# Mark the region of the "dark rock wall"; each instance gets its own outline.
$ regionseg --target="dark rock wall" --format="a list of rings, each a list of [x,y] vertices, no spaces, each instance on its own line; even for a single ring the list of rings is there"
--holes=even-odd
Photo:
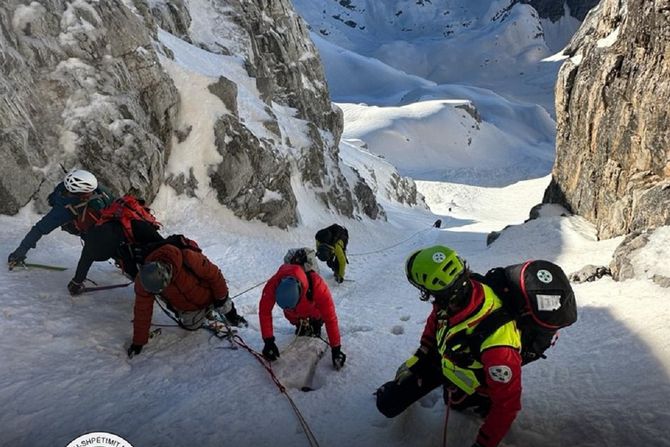
[[[109,0],[68,2],[63,0],[6,0],[0,7],[0,134],[0,213],[13,214],[35,197],[40,210],[44,210],[44,198],[63,175],[62,165],[67,169],[77,167],[92,171],[116,193],[133,192],[151,201],[164,182],[181,192],[192,195],[199,185],[194,173],[166,177],[165,168],[173,142],[189,142],[193,127],[176,128],[180,110],[179,92],[161,65],[161,56],[171,59],[172,53],[157,40],[158,27],[210,52],[244,57],[247,74],[253,78],[270,120],[262,123],[273,138],[256,136],[238,115],[238,85],[223,77],[212,81],[209,91],[221,99],[230,113],[214,123],[215,147],[224,160],[208,173],[219,202],[231,208],[238,216],[282,227],[298,224],[297,201],[290,181],[297,174],[306,188],[313,190],[326,206],[345,216],[384,217],[383,211],[362,178],[347,181],[339,162],[338,147],[343,124],[341,112],[332,106],[317,50],[289,0],[212,1],[198,0]],[[296,146],[282,131],[275,107],[290,107],[305,128],[309,143]],[[200,42],[192,27],[193,13],[203,13],[190,8],[205,8],[217,18],[211,21],[223,37],[220,41]]]
[[[153,46],[152,31],[119,0],[107,0],[93,3],[46,0],[39,3],[5,0],[0,9],[0,55],[3,61],[0,70],[0,133],[0,156],[3,162],[0,168],[0,213],[14,214],[32,198],[38,198],[38,206],[63,174],[60,164],[66,168],[81,167],[95,172],[102,182],[117,192],[126,191],[152,198],[160,187],[165,159],[169,154],[168,143],[174,118],[179,106],[179,98],[170,80],[160,67]]]
[[[561,68],[556,90],[557,136],[557,154],[551,183],[545,194],[544,202],[559,203],[595,223],[600,237],[607,238],[670,224],[670,117],[667,105],[670,99],[670,0],[604,0],[582,26],[566,50],[571,57]]]

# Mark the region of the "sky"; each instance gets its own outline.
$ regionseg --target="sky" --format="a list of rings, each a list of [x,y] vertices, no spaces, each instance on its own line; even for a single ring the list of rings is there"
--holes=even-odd
[[[347,281],[338,285],[324,263],[320,269],[333,294],[347,363],[341,371],[334,371],[328,354],[317,364],[310,393],[297,390],[292,380],[309,368],[308,362],[289,361],[295,342],[293,329],[276,308],[273,315],[277,345],[285,355],[276,369],[321,446],[441,446],[445,409],[439,390],[428,395],[399,416],[389,420],[376,411],[373,391],[395,375],[396,368],[416,350],[430,307],[406,281],[403,261],[416,249],[437,244],[453,247],[476,272],[535,258],[557,262],[569,274],[589,264],[606,266],[622,238],[598,240],[594,226],[579,216],[563,217],[549,206],[541,218],[524,223],[549,183],[554,136],[552,113],[538,102],[530,103],[508,93],[521,89],[512,77],[490,82],[510,85],[498,93],[481,85],[446,84],[397,71],[389,54],[383,62],[363,50],[370,45],[350,34],[331,44],[319,42],[330,84],[344,87],[351,76],[332,67],[339,62],[345,66],[355,60],[369,73],[396,80],[374,94],[363,87],[332,96],[345,113],[345,133],[340,147],[342,163],[350,169],[376,173],[376,193],[388,220],[346,219],[324,208],[307,189],[297,190],[300,225],[285,231],[254,221],[243,221],[218,204],[206,181],[195,197],[186,198],[165,185],[152,205],[167,234],[182,233],[198,241],[207,256],[223,270],[238,310],[251,324],[238,333],[252,349],[263,349],[257,315],[261,284],[278,269],[288,248],[312,246],[315,231],[334,222],[347,226],[350,236]],[[250,353],[201,331],[193,333],[166,326],[135,359],[126,358],[132,332],[133,289],[125,288],[70,297],[65,286],[73,275],[81,248],[79,239],[58,230],[40,241],[28,260],[69,267],[67,271],[0,270],[0,392],[0,446],[63,446],[84,432],[107,431],[123,437],[136,447],[176,445],[227,446],[259,445],[290,446],[309,445],[295,414],[266,371]],[[658,230],[648,246],[634,254],[635,279],[616,283],[610,278],[573,285],[579,307],[578,323],[561,331],[559,342],[541,360],[523,368],[523,408],[501,446],[532,447],[669,446],[670,397],[670,292],[649,280],[653,274],[670,275],[662,260],[670,256],[670,230]],[[259,117],[254,87],[232,58],[222,59],[161,31],[159,39],[175,53],[175,62],[162,61],[182,94],[202,107],[185,107],[181,120],[186,123],[213,119],[224,110],[205,93],[207,81],[224,72],[240,85],[241,112],[251,124]],[[28,205],[16,216],[0,216],[0,251],[9,254],[39,216]],[[176,146],[169,164],[170,171],[216,162],[205,127],[192,151]],[[471,446],[481,421],[470,415],[450,411],[447,446]],[[407,206],[393,200],[391,177],[396,171],[414,178],[427,206]],[[125,281],[113,264],[96,262],[88,277],[102,285]],[[487,233],[511,225],[492,246],[486,246]],[[475,31],[481,40],[498,29],[483,25]],[[156,309],[153,323],[169,325],[171,321]],[[339,51],[333,45],[349,41],[350,49]],[[479,78],[463,66],[462,78]],[[193,13],[202,28],[204,18]],[[441,218],[442,228],[431,226]],[[514,11],[525,21],[524,11]]]

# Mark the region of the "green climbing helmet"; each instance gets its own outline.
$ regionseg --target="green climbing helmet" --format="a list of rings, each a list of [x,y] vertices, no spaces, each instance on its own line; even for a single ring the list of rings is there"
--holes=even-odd
[[[442,245],[438,245],[418,250],[409,256],[406,262],[406,274],[409,282],[414,286],[423,291],[429,292],[441,292],[455,285],[454,283],[464,274],[465,270],[464,262],[459,258],[454,250]]]

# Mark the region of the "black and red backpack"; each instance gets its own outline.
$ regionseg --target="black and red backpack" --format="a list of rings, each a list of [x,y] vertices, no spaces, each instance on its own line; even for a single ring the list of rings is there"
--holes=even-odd
[[[115,200],[108,206],[102,209],[100,215],[97,225],[101,225],[110,221],[117,221],[121,223],[123,230],[128,242],[132,244],[136,242],[132,228],[132,221],[137,220],[146,222],[152,225],[155,229],[159,229],[161,225],[145,204],[144,200],[138,199],[132,195],[127,194]]]
[[[569,326],[577,321],[577,306],[574,292],[565,273],[558,265],[542,260],[531,260],[524,263],[491,269],[485,276],[473,274],[473,278],[491,287],[503,302],[503,307],[495,311],[482,321],[468,338],[473,338],[468,344],[472,351],[478,351],[483,341],[499,328],[510,321],[515,320],[521,333],[521,349],[522,364],[526,364],[541,358],[546,358],[544,352],[556,342],[559,329]]]

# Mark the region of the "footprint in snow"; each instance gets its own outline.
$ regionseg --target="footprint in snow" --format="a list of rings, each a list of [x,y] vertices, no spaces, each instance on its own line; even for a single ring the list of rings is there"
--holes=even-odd
[[[409,321],[411,317],[409,316],[411,315],[404,315],[400,317],[400,320],[404,322]]]
[[[396,325],[391,328],[391,333],[395,335],[400,335],[404,334],[404,327],[401,325]]]

